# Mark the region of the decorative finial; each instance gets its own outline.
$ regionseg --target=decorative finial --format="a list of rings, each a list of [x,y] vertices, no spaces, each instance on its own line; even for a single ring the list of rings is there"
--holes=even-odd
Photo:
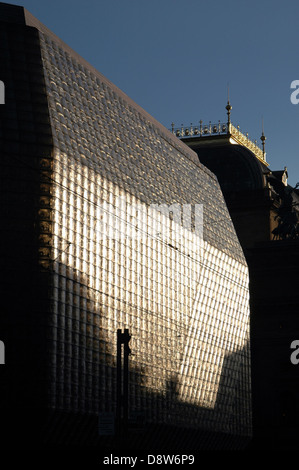
[[[266,138],[264,134],[264,127],[263,116],[262,118],[262,136],[260,138],[262,142],[263,157],[265,161],[265,142]]]
[[[229,97],[229,83],[228,86],[228,99],[226,108],[228,117],[228,123],[227,121],[228,126],[229,126],[231,122],[230,119],[230,114],[232,107],[230,104]]]

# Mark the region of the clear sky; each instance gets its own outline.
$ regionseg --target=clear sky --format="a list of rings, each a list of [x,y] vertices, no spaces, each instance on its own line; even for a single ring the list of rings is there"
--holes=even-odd
[[[294,185],[299,179],[299,104],[291,104],[291,82],[299,79],[299,0],[205,0],[22,0],[5,2],[22,5],[84,58],[166,127],[170,128],[173,121],[178,128],[182,124],[197,124],[199,120],[216,122],[226,120],[227,83],[232,107],[231,119],[244,133],[248,132],[251,139],[260,141],[263,116],[267,158],[271,169],[278,170],[287,166],[289,174],[289,183]]]

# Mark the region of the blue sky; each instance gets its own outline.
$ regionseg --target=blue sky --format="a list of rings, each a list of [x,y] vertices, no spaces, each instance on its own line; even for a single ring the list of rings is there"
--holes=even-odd
[[[299,79],[299,2],[295,0],[278,1],[274,0],[212,0],[80,0],[23,0],[5,2],[22,5],[116,85],[165,126],[170,128],[173,121],[176,126],[194,124],[200,120],[216,122],[226,120],[227,84],[229,84],[233,123],[249,134],[249,138],[260,140],[263,116],[267,157],[271,169],[276,170],[288,167],[289,183],[294,185],[299,179],[299,105],[291,104],[291,82]]]

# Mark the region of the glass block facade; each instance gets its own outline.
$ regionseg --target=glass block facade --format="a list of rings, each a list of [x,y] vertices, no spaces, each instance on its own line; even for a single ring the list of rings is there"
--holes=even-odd
[[[116,411],[116,331],[127,327],[132,336],[129,377],[129,413],[143,412],[147,423],[247,437],[251,437],[251,410],[248,270],[216,177],[198,162],[196,155],[32,17],[26,14],[27,25],[38,27],[43,74],[49,114],[52,143],[51,155],[40,156],[41,175],[38,214],[38,266],[47,279],[47,305],[45,314],[47,378],[46,402],[49,409],[71,413],[78,413],[95,416],[102,411]]]

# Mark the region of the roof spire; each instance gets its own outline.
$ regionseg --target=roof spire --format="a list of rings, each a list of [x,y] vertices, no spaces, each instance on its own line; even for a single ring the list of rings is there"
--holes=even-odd
[[[227,122],[228,126],[228,131],[231,129],[229,129],[231,121],[230,120],[230,114],[232,107],[230,104],[229,97],[229,84],[227,85],[228,89],[228,99],[226,108],[227,112],[228,120]]]
[[[260,138],[262,142],[263,157],[265,161],[265,142],[266,138],[264,134],[264,126],[263,115],[262,117],[262,134]]]

